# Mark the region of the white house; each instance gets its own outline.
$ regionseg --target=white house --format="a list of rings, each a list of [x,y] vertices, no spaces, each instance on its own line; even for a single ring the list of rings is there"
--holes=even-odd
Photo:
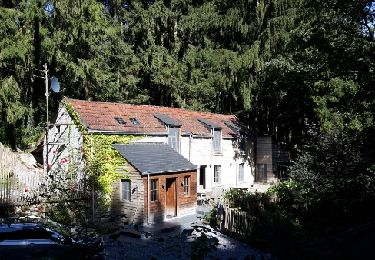
[[[86,130],[88,134],[102,134],[133,135],[141,137],[135,142],[150,143],[166,143],[197,167],[197,192],[209,192],[216,188],[223,189],[232,187],[245,188],[250,188],[254,186],[255,173],[254,168],[253,144],[248,139],[245,145],[240,145],[240,125],[237,118],[233,115],[226,115],[203,112],[197,112],[179,108],[162,107],[146,105],[135,105],[119,103],[85,101],[65,98],[59,109],[56,121],[49,129],[46,145],[48,151],[46,155],[47,165],[50,169],[58,161],[60,167],[64,167],[64,162],[74,160],[73,164],[79,168],[84,166],[84,161],[82,156],[83,142],[83,135],[79,127],[75,124],[66,106],[72,108]]]

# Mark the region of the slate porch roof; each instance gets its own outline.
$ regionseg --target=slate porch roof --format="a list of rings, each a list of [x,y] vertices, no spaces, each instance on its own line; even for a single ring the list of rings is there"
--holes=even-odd
[[[173,173],[172,172],[196,171],[197,167],[191,163],[185,158],[167,145],[165,144],[136,143],[126,145],[116,144],[112,146],[133,166],[144,176],[148,174]]]
[[[162,107],[147,105],[134,105],[121,103],[103,102],[86,101],[66,98],[65,100],[71,105],[80,116],[83,123],[89,131],[96,131],[105,133],[122,134],[163,134],[167,134],[165,125],[160,119],[160,115],[165,115],[172,120],[176,124],[181,124],[181,135],[193,133],[194,135],[207,136],[211,136],[211,130],[206,125],[202,123],[202,119],[207,121],[221,129],[224,138],[230,138],[237,135],[236,130],[229,125],[239,125],[237,118],[233,115],[216,114],[205,112],[197,112],[179,108]],[[132,124],[130,118],[135,118],[141,123],[138,125]],[[121,118],[127,123],[119,124],[115,117]],[[159,120],[157,117],[159,114]]]

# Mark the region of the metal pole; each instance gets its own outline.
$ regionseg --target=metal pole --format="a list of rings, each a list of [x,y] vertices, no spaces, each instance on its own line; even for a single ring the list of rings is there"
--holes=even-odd
[[[48,96],[49,98],[48,89],[48,72],[47,63],[45,63],[44,66],[44,71],[45,77],[44,75],[45,81],[45,88],[46,104],[46,117],[47,131],[48,133],[48,126],[49,122],[48,117],[49,111]]]
[[[49,111],[48,106],[49,108],[48,99],[48,95],[49,97],[48,90],[48,72],[47,63],[45,63],[44,66],[44,70],[45,88],[46,106],[46,134],[45,143],[46,157],[46,161],[45,165],[46,169],[46,181],[47,179],[46,185],[48,188],[48,164],[49,166],[48,157],[48,146],[49,122],[48,117]]]
[[[147,179],[147,191],[148,189],[147,194],[147,224],[150,224],[150,175],[148,172]]]

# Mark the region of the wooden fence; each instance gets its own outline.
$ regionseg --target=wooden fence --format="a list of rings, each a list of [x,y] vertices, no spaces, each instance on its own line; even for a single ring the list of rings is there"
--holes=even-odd
[[[38,199],[41,187],[41,184],[43,180],[43,176],[38,171],[34,171],[30,169],[19,159],[17,154],[12,152],[10,149],[5,147],[0,143],[0,204],[10,204],[14,205],[31,204],[38,203]]]
[[[242,211],[237,208],[231,208],[227,206],[223,206],[218,212],[218,217],[220,221],[220,227],[222,231],[238,236],[245,238],[251,236],[257,219],[253,216],[246,212]]]

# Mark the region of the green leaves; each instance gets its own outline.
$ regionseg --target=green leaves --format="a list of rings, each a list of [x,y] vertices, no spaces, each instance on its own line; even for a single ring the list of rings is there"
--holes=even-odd
[[[0,110],[3,116],[2,120],[5,120],[4,124],[12,124],[12,125],[16,124],[18,120],[22,119],[27,112],[27,108],[22,105],[21,100],[22,93],[17,83],[13,77],[8,77],[1,82],[0,95]]]
[[[313,97],[317,106],[316,110],[320,118],[320,120],[323,130],[328,131],[332,130],[334,128],[342,128],[346,127],[350,129],[360,130],[368,126],[366,118],[358,115],[356,111],[356,101],[357,97],[356,94],[359,88],[358,84],[351,80],[347,81],[339,78],[332,78],[328,83],[318,82],[315,85],[318,95]]]
[[[126,162],[124,158],[111,146],[116,143],[126,144],[134,137],[128,136],[106,135],[95,135],[85,134],[84,139],[84,148],[86,160],[86,172],[89,177],[91,187],[102,194],[101,201],[102,206],[109,206],[112,190],[112,185],[117,179],[127,177],[118,173],[118,169],[124,166]]]

